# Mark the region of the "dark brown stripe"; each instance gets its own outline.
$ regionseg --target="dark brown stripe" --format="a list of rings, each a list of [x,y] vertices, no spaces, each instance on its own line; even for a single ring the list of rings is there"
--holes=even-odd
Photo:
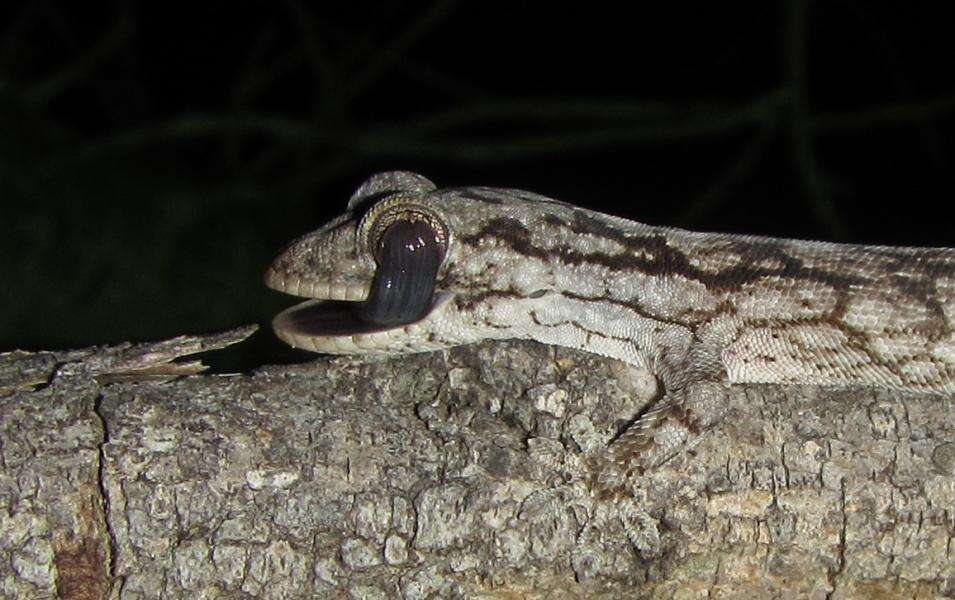
[[[805,267],[799,259],[785,253],[779,247],[767,244],[753,245],[745,252],[740,252],[740,264],[727,268],[715,273],[702,270],[690,264],[686,254],[670,246],[664,233],[660,231],[638,235],[627,235],[603,223],[588,233],[610,239],[624,246],[628,252],[612,255],[601,252],[584,253],[567,246],[556,246],[550,249],[540,248],[531,242],[532,233],[517,219],[500,217],[491,220],[475,234],[461,237],[463,242],[473,245],[484,239],[497,239],[521,255],[571,265],[593,264],[620,271],[634,270],[650,276],[677,275],[698,282],[715,291],[726,291],[769,277],[777,277],[795,280],[820,283],[838,289],[875,283],[871,278],[847,273],[836,273]],[[782,263],[780,267],[754,267],[768,255]],[[584,233],[579,224],[570,230],[576,233]]]

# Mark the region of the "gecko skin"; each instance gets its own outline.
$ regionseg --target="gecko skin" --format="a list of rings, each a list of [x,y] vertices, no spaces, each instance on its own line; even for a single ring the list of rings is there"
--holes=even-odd
[[[267,270],[266,283],[277,290],[314,299],[280,313],[273,325],[278,336],[293,346],[321,353],[344,354],[422,352],[490,339],[520,338],[575,348],[625,361],[656,376],[664,391],[662,398],[612,445],[615,462],[631,462],[654,443],[676,449],[698,429],[680,409],[687,389],[698,382],[799,384],[834,386],[863,385],[942,395],[955,395],[955,249],[866,246],[693,232],[646,225],[590,211],[524,191],[478,187],[440,189],[419,174],[392,172],[373,176],[354,193],[346,214],[292,244]],[[668,421],[675,431],[660,437]]]

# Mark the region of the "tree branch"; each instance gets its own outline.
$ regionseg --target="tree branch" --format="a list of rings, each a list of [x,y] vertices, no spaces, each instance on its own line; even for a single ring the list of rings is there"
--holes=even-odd
[[[10,353],[0,356],[0,500],[0,595],[105,598],[109,592],[176,599],[241,593],[267,598],[337,595],[404,597],[534,593],[555,596],[669,597],[692,590],[752,595],[921,597],[954,593],[955,567],[950,559],[955,461],[954,399],[807,387],[736,386],[726,391],[728,418],[690,454],[679,456],[635,484],[634,497],[610,502],[592,494],[590,466],[619,423],[641,408],[630,392],[628,371],[612,360],[531,343],[489,343],[445,352],[376,360],[319,358],[310,364],[264,368],[250,375],[194,375],[199,366],[173,358],[240,341],[249,329],[213,338],[183,337],[169,342],[58,353]]]

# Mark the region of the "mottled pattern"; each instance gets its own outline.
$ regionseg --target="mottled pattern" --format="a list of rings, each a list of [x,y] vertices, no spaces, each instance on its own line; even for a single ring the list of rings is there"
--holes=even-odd
[[[702,382],[840,385],[863,385],[947,395],[955,394],[955,250],[851,245],[693,232],[650,226],[594,212],[523,191],[480,187],[437,189],[419,174],[387,173],[368,180],[350,201],[351,212],[292,245],[267,272],[267,284],[283,291],[317,299],[361,300],[365,295],[376,267],[359,233],[373,228],[377,207],[387,203],[389,212],[406,202],[444,224],[449,238],[446,258],[438,274],[438,296],[432,311],[417,323],[382,331],[320,335],[296,330],[281,314],[274,325],[279,336],[295,346],[330,353],[389,353],[425,351],[488,339],[520,338],[577,348],[619,359],[655,374],[663,384],[664,396],[617,441],[618,455],[631,457],[654,444],[675,448],[688,442],[701,428],[682,407],[687,387]]]
[[[955,393],[955,343],[951,326],[955,313],[955,250],[871,247],[689,232],[648,226],[588,211],[526,192],[479,187],[428,191],[419,178],[409,200],[431,209],[448,227],[452,240],[437,288],[454,296],[418,326],[421,347],[390,331],[391,346],[368,348],[384,352],[426,350],[491,338],[529,338],[609,355],[658,372],[673,364],[683,368],[688,358],[705,362],[707,371],[722,371],[729,382],[862,384],[945,393]],[[374,271],[374,263],[356,243],[357,215],[347,215],[300,241],[275,262],[269,276],[272,286],[315,298],[360,299]],[[350,288],[339,296],[315,292],[327,283]],[[391,193],[401,193],[401,174],[385,174]],[[388,196],[366,185],[363,194]]]
[[[698,233],[648,227],[614,220],[584,210],[560,206],[530,219],[497,216],[458,240],[487,257],[506,247],[516,258],[508,267],[546,276],[539,288],[554,293],[556,302],[574,306],[573,312],[597,311],[624,326],[593,328],[581,319],[549,320],[535,318],[540,311],[529,311],[531,319],[541,328],[566,323],[591,336],[629,341],[648,336],[653,340],[642,352],[650,356],[658,345],[654,333],[662,327],[682,331],[706,354],[718,358],[730,382],[839,384],[856,382],[896,388],[951,393],[955,390],[955,344],[952,331],[955,257],[953,250],[856,246]],[[459,283],[481,279],[482,301],[524,298],[526,291],[507,284],[508,276],[496,273],[499,257],[479,261],[483,266],[458,275]],[[601,343],[586,339],[573,345],[601,352]],[[486,265],[487,276],[478,275]]]

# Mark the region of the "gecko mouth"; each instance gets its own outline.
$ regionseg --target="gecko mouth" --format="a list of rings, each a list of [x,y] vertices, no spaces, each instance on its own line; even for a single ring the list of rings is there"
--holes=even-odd
[[[446,292],[435,292],[429,296],[423,311],[405,312],[405,319],[385,323],[369,320],[367,316],[383,309],[371,305],[369,286],[354,284],[340,284],[301,280],[270,269],[266,276],[266,284],[273,289],[294,295],[312,298],[282,311],[273,319],[272,326],[277,336],[291,346],[322,353],[352,353],[386,348],[416,332],[430,316],[452,298],[453,294]]]
[[[406,322],[387,324],[371,322],[361,318],[370,308],[361,296],[368,293],[361,286],[323,283],[303,283],[270,272],[267,281],[268,285],[280,291],[296,291],[299,295],[319,296],[289,308],[275,316],[272,325],[276,335],[291,346],[317,352],[334,354],[384,350],[418,333],[429,317],[451,299],[453,294],[445,292],[436,292],[430,300],[423,314]],[[338,299],[350,296],[351,300]]]
[[[417,304],[405,303],[398,307],[393,307],[395,294],[400,290],[390,287],[384,298],[375,295],[374,286],[301,280],[270,267],[265,279],[266,285],[281,292],[311,299],[281,311],[272,321],[272,328],[278,337],[293,347],[334,354],[381,348],[409,335],[437,309],[449,301],[454,294],[435,291],[433,282],[426,294],[419,291],[415,294]]]
[[[437,273],[443,254],[436,246],[422,241],[426,237],[420,232],[427,226],[400,222],[386,230],[376,256],[378,265],[370,285],[329,283],[318,281],[306,281],[286,274],[274,264],[266,274],[266,284],[277,290],[313,299],[281,312],[273,321],[273,328],[278,336],[292,345],[322,352],[353,351],[357,348],[375,349],[409,334],[407,327],[420,323],[452,294],[436,292]]]
[[[273,327],[279,334],[288,333],[301,336],[324,337],[349,336],[391,331],[421,322],[436,308],[452,295],[447,293],[437,293],[434,297],[423,314],[416,318],[387,324],[364,320],[361,315],[368,310],[367,302],[320,299],[313,299],[289,308],[277,315],[273,321]]]

